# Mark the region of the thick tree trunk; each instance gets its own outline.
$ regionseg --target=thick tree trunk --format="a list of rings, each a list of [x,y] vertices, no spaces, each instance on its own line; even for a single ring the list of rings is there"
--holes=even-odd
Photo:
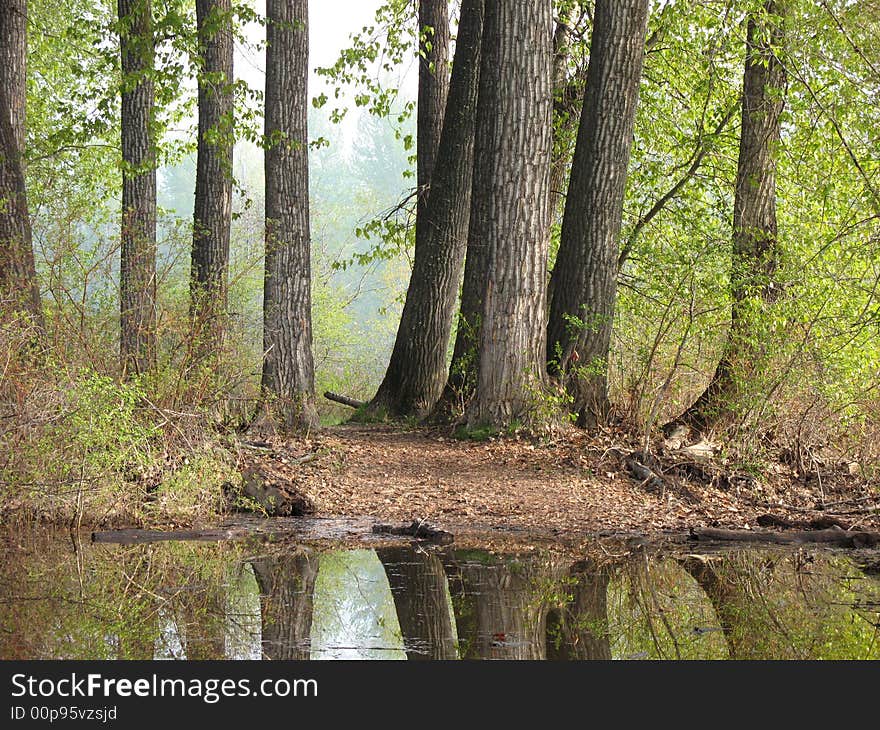
[[[417,109],[417,196],[416,235],[417,241],[429,232],[429,228],[426,217],[429,190],[432,183],[436,157],[439,147],[449,88],[449,60],[450,30],[448,10],[448,0],[418,0],[418,13],[419,31],[422,38],[419,45],[420,52]]]
[[[383,409],[395,416],[426,417],[440,397],[446,378],[446,356],[466,246],[471,194],[473,154],[484,0],[465,0],[462,7],[448,106],[426,209],[422,217],[423,235],[417,237],[413,269],[394,348],[385,377],[372,402],[374,408]]]
[[[262,636],[263,652],[266,658],[276,660],[309,660],[311,645],[310,639],[313,611],[313,594],[318,571],[318,561],[315,555],[304,554],[277,558],[263,558],[251,562],[261,595]]]
[[[269,146],[265,153],[265,195],[266,241],[264,290],[264,356],[262,382],[270,410],[285,429],[310,428],[318,424],[314,390],[314,367],[312,349],[310,242],[307,95],[309,42],[307,0],[267,0],[265,131]]]
[[[233,126],[233,48],[231,0],[196,0],[196,8],[201,60],[198,88],[198,132],[191,281],[191,308],[197,352],[202,355],[217,355],[221,346],[226,314],[232,190]]]
[[[740,144],[734,206],[731,282],[732,303],[730,328],[726,345],[710,384],[695,402],[675,423],[683,423],[699,431],[704,431],[734,414],[741,383],[752,372],[761,354],[754,330],[756,312],[776,299],[779,291],[773,281],[778,259],[775,174],[777,149],[781,138],[781,119],[787,75],[777,52],[785,42],[784,24],[785,0],[766,0],[762,10],[751,15],[748,22],[746,59],[744,75]]]
[[[547,336],[547,357],[552,375],[564,381],[580,426],[593,428],[608,412],[607,367],[616,294],[618,240],[643,59],[648,12],[648,0],[597,0],[586,89],[565,209],[560,247],[551,280],[552,297]]]
[[[123,375],[145,374],[154,367],[156,346],[156,189],[155,142],[152,128],[154,109],[154,90],[150,73],[153,69],[154,57],[150,0],[118,0],[118,15],[120,26],[120,49],[123,78],[121,100],[121,140],[123,167],[121,229],[120,300],[120,358]]]
[[[32,339],[38,339],[44,330],[44,321],[33,252],[31,228],[27,204],[23,157],[25,141],[25,107],[26,99],[25,66],[27,41],[26,32],[26,0],[9,0],[0,3],[0,306],[7,316],[24,317],[23,325],[32,331]]]
[[[456,635],[448,599],[447,581],[442,562],[435,553],[413,550],[409,548],[391,547],[376,550],[377,555],[385,567],[395,604],[397,615],[409,660],[434,659],[445,660],[458,658]]]
[[[468,409],[468,425],[504,428],[517,422],[532,423],[535,394],[542,392],[545,380],[548,195],[552,129],[551,63],[552,59],[552,3],[548,0],[525,3],[515,0],[501,0],[486,5],[481,67],[477,144],[486,146],[477,157],[480,167],[475,168],[471,235],[487,247],[487,268],[479,333],[479,357],[476,394]]]

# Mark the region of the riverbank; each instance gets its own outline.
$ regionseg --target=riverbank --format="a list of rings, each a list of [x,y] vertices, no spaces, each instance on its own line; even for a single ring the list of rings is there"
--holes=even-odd
[[[768,514],[792,526],[836,522],[845,529],[875,529],[880,523],[878,486],[844,463],[825,466],[816,476],[804,475],[781,454],[779,461],[766,463],[762,471],[747,470],[708,448],[672,451],[660,447],[652,457],[641,454],[623,433],[607,432],[595,438],[578,431],[553,440],[508,437],[479,441],[454,439],[446,429],[403,429],[380,425],[346,425],[325,429],[308,438],[243,446],[241,460],[247,467],[262,469],[275,484],[283,484],[312,501],[317,515],[331,517],[369,515],[380,521],[426,520],[437,525],[467,525],[482,529],[512,529],[559,534],[680,531],[708,526],[750,530],[765,523]]]

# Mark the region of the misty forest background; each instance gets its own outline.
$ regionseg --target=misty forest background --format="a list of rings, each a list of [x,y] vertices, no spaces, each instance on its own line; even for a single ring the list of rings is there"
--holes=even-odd
[[[24,161],[36,267],[45,323],[45,357],[38,364],[17,355],[27,346],[20,331],[4,328],[0,478],[7,501],[52,495],[62,513],[87,498],[96,514],[103,506],[139,514],[191,516],[218,503],[218,486],[234,474],[233,435],[249,423],[259,402],[263,338],[264,178],[260,74],[244,73],[235,80],[234,183],[227,324],[219,360],[200,370],[182,367],[191,346],[189,322],[196,128],[195,19],[189,3],[154,0],[158,145],[157,365],[145,378],[122,378],[119,365],[120,151],[120,68],[116,2],[29,0],[27,20],[27,119]],[[789,448],[802,459],[835,458],[874,475],[880,459],[880,320],[878,250],[880,203],[880,4],[865,2],[788,0],[780,58],[786,73],[780,144],[774,148],[778,258],[771,278],[780,293],[750,321],[758,367],[738,391],[735,416],[723,425],[725,453],[760,470],[768,449]],[[731,317],[731,242],[748,19],[774,5],[744,0],[651,2],[620,234],[620,269],[606,373],[614,420],[646,443],[659,428],[686,411],[705,390],[728,343]],[[316,393],[332,390],[367,402],[376,394],[389,362],[412,265],[414,241],[418,48],[432,35],[419,26],[415,3],[389,0],[325,70],[308,112],[313,336]],[[556,1],[553,18],[570,30],[554,86],[553,158],[570,170],[590,53],[593,4]],[[263,7],[233,3],[236,63],[259,64],[264,50]],[[553,203],[548,265],[552,269],[560,243],[564,196]],[[317,398],[321,425],[340,423],[352,410]],[[565,413],[565,395],[550,387],[536,407]],[[460,2],[449,5],[454,38]]]

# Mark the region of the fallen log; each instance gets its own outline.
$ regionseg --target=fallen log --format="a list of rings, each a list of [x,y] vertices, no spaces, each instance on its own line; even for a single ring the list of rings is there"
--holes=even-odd
[[[324,397],[329,400],[357,409],[362,407],[366,404],[364,401],[360,401],[352,398],[328,391],[324,393]]]
[[[452,533],[436,528],[420,520],[414,520],[410,525],[396,526],[385,524],[375,524],[372,529],[373,533],[378,534],[404,535],[413,537],[417,539],[423,539],[441,545],[447,545],[452,543],[454,539]]]
[[[775,544],[792,544],[819,543],[841,547],[856,548],[874,547],[880,544],[880,532],[848,531],[837,528],[816,530],[780,531],[737,530],[714,528],[690,528],[689,539],[695,541],[730,542],[761,542]]]

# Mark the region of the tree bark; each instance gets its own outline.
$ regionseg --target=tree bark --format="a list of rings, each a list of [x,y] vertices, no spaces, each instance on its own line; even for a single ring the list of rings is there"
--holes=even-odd
[[[482,50],[477,145],[482,145],[474,178],[471,237],[486,247],[486,272],[479,335],[476,394],[468,409],[468,426],[509,427],[518,421],[528,425],[536,418],[533,407],[536,392],[543,390],[546,372],[546,276],[548,241],[549,172],[552,137],[551,61],[552,57],[552,3],[548,0],[525,3],[514,0],[487,3]]]
[[[314,388],[314,368],[312,345],[310,238],[308,151],[308,0],[267,0],[267,25],[265,131],[268,147],[265,153],[265,197],[266,241],[264,291],[264,354],[262,385],[276,420],[286,429],[308,429],[318,425]]]
[[[643,59],[648,12],[648,0],[597,0],[584,100],[562,226],[561,244],[551,279],[552,298],[547,333],[547,358],[552,375],[563,381],[581,427],[595,427],[608,413],[607,366],[616,296],[618,240]]]
[[[422,218],[422,236],[417,236],[413,269],[394,347],[386,374],[372,402],[373,409],[384,409],[393,416],[414,416],[420,418],[428,415],[440,397],[445,383],[447,351],[466,247],[473,166],[473,153],[484,0],[465,0],[462,7],[448,106],[426,209]]]
[[[313,611],[313,598],[318,569],[317,556],[306,554],[274,558],[262,558],[251,562],[261,595],[262,636],[263,652],[266,658],[276,660],[309,660],[311,645],[310,639]]]
[[[0,302],[5,313],[21,319],[32,340],[39,339],[45,328],[32,244],[32,234],[27,202],[24,172],[25,120],[26,91],[25,70],[27,40],[26,31],[26,0],[10,0],[0,4]]]
[[[440,660],[458,659],[456,636],[447,596],[447,581],[442,562],[437,554],[398,547],[377,549],[377,555],[385,567],[392,593],[408,659],[413,660],[435,659]]]
[[[734,207],[731,277],[731,324],[726,344],[709,386],[683,415],[673,423],[683,423],[699,431],[705,431],[734,414],[742,383],[754,370],[757,360],[761,357],[760,344],[755,341],[754,325],[759,312],[775,301],[780,290],[773,283],[778,260],[775,175],[777,151],[781,138],[781,114],[785,103],[786,72],[777,52],[785,43],[784,21],[785,0],[765,0],[762,9],[750,15],[748,22],[746,58],[743,87],[741,130]]]
[[[154,43],[151,18],[151,0],[118,0],[118,17],[120,25],[120,48],[122,72],[121,117],[121,141],[123,164],[121,228],[120,299],[120,357],[123,376],[143,374],[154,368],[156,349],[156,191],[155,141],[153,130],[154,106],[154,89],[150,75],[154,62]]]
[[[417,242],[430,231],[426,217],[429,193],[441,136],[450,84],[448,66],[449,60],[450,28],[448,10],[448,0],[418,0],[418,18],[420,37],[419,49],[420,53],[417,107],[417,195],[416,234]]]
[[[209,356],[219,354],[226,316],[231,216],[233,139],[233,49],[231,0],[196,0],[196,8],[201,66],[198,85],[198,132],[191,281],[191,307],[197,354]]]

